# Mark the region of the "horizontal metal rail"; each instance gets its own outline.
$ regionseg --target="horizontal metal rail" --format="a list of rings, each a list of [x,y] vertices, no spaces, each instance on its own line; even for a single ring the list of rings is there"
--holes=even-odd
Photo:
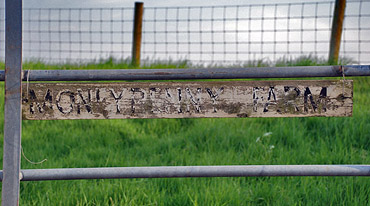
[[[353,65],[351,66],[311,66],[289,67],[263,67],[241,68],[210,68],[188,69],[144,69],[94,70],[23,70],[23,81],[97,81],[120,80],[171,80],[194,79],[231,79],[254,78],[288,78],[311,77],[339,77],[343,75],[342,70],[345,76],[370,76],[370,65]],[[4,81],[5,72],[0,70],[0,81]]]
[[[122,167],[100,168],[74,168],[52,169],[29,169],[21,170],[21,181],[61,180],[92,179],[109,179],[132,178],[173,178],[196,177],[228,177],[271,176],[370,176],[370,165],[251,165],[247,166],[172,166],[150,167]],[[1,175],[2,180],[2,171],[0,171]]]

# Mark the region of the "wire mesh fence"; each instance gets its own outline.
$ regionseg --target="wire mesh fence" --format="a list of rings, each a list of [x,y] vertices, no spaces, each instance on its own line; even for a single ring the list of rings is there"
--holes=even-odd
[[[328,55],[334,6],[334,1],[318,2],[225,6],[187,7],[145,7],[142,32],[142,61],[187,61],[198,64],[245,64],[256,61],[263,61],[274,62],[284,59],[294,58],[304,55],[309,55],[326,59]],[[131,58],[134,8],[73,8],[67,9],[57,8],[27,9],[23,11],[24,18],[23,32],[23,50],[24,60],[37,60],[54,63],[69,62],[89,62],[112,57],[119,60]],[[362,64],[370,64],[370,1],[347,1],[341,46],[340,56],[350,59],[355,63]],[[4,61],[4,9],[0,9],[0,58]]]
[[[108,9],[24,9],[24,55],[26,58],[39,59],[43,61],[50,61],[54,62],[67,61],[73,62],[80,61],[90,61],[111,56],[119,59],[129,57],[131,53],[132,18],[133,12],[131,8],[112,8]]]

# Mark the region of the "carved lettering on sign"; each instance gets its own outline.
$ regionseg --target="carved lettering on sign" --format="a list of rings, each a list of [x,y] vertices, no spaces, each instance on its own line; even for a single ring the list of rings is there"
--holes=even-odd
[[[171,82],[149,83],[119,83],[77,84],[56,83],[52,84],[29,84],[28,92],[23,90],[23,119],[103,119],[126,118],[163,118],[218,117],[293,117],[316,116],[348,116],[352,114],[352,81],[320,81],[254,81],[208,82]]]
[[[27,98],[23,98],[23,103],[28,103],[29,101],[29,111],[32,115],[33,114],[37,111],[36,110],[40,113],[42,113],[47,109],[53,109],[52,103],[53,99],[52,98],[51,92],[48,88],[43,98],[42,96],[38,97],[36,96],[35,91],[31,89],[28,94]],[[39,99],[43,99],[44,101],[42,102],[36,101]]]
[[[119,94],[118,94],[113,90],[115,89],[110,88],[109,90],[111,94],[115,101],[116,111],[116,112],[118,115],[121,111],[120,106],[120,102],[123,96],[123,94],[125,90],[123,88]],[[98,88],[98,92],[100,95],[100,92]]]
[[[80,114],[81,114],[81,109],[84,108],[85,108],[88,113],[92,113],[91,104],[90,106],[91,98],[91,91],[89,88],[87,91],[87,96],[84,96],[83,93],[82,89],[77,89],[76,101],[77,107],[77,113]]]
[[[223,92],[224,88],[223,87],[219,88],[216,92],[213,92],[211,88],[207,88],[205,89],[209,95],[210,99],[211,98],[213,106],[213,112],[215,113],[217,112],[216,105],[216,101],[222,92]]]
[[[56,105],[59,111],[64,114],[68,114],[72,112],[73,110],[73,106],[75,102],[75,98],[74,93],[73,93],[69,90],[63,90],[57,94],[56,97]]]

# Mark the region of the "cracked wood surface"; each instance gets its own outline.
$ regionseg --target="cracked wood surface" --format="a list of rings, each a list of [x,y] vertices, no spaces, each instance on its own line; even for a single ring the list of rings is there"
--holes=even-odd
[[[211,117],[298,117],[321,116],[351,116],[353,103],[353,82],[349,80],[344,81],[338,80],[294,80],[292,81],[229,81],[185,82],[105,83],[39,83],[23,84],[22,97],[22,105],[23,119],[36,120],[67,119],[117,119],[140,118],[188,118]]]

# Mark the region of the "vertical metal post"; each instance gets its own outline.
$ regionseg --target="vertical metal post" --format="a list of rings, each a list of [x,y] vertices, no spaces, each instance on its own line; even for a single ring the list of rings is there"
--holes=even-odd
[[[142,6],[145,5],[141,2],[135,2],[134,22],[133,35],[132,54],[132,65],[136,67],[140,65],[141,41],[142,37],[142,23],[144,7]]]
[[[346,4],[346,0],[336,0],[335,4],[334,15],[332,24],[331,35],[330,44],[329,59],[328,59],[330,64],[337,64],[339,55],[340,45],[341,40],[343,23],[345,11]]]
[[[22,0],[6,0],[5,5],[5,86],[4,137],[3,170],[2,197],[2,206],[19,205],[19,200],[20,173],[21,149],[21,84],[22,62]]]

